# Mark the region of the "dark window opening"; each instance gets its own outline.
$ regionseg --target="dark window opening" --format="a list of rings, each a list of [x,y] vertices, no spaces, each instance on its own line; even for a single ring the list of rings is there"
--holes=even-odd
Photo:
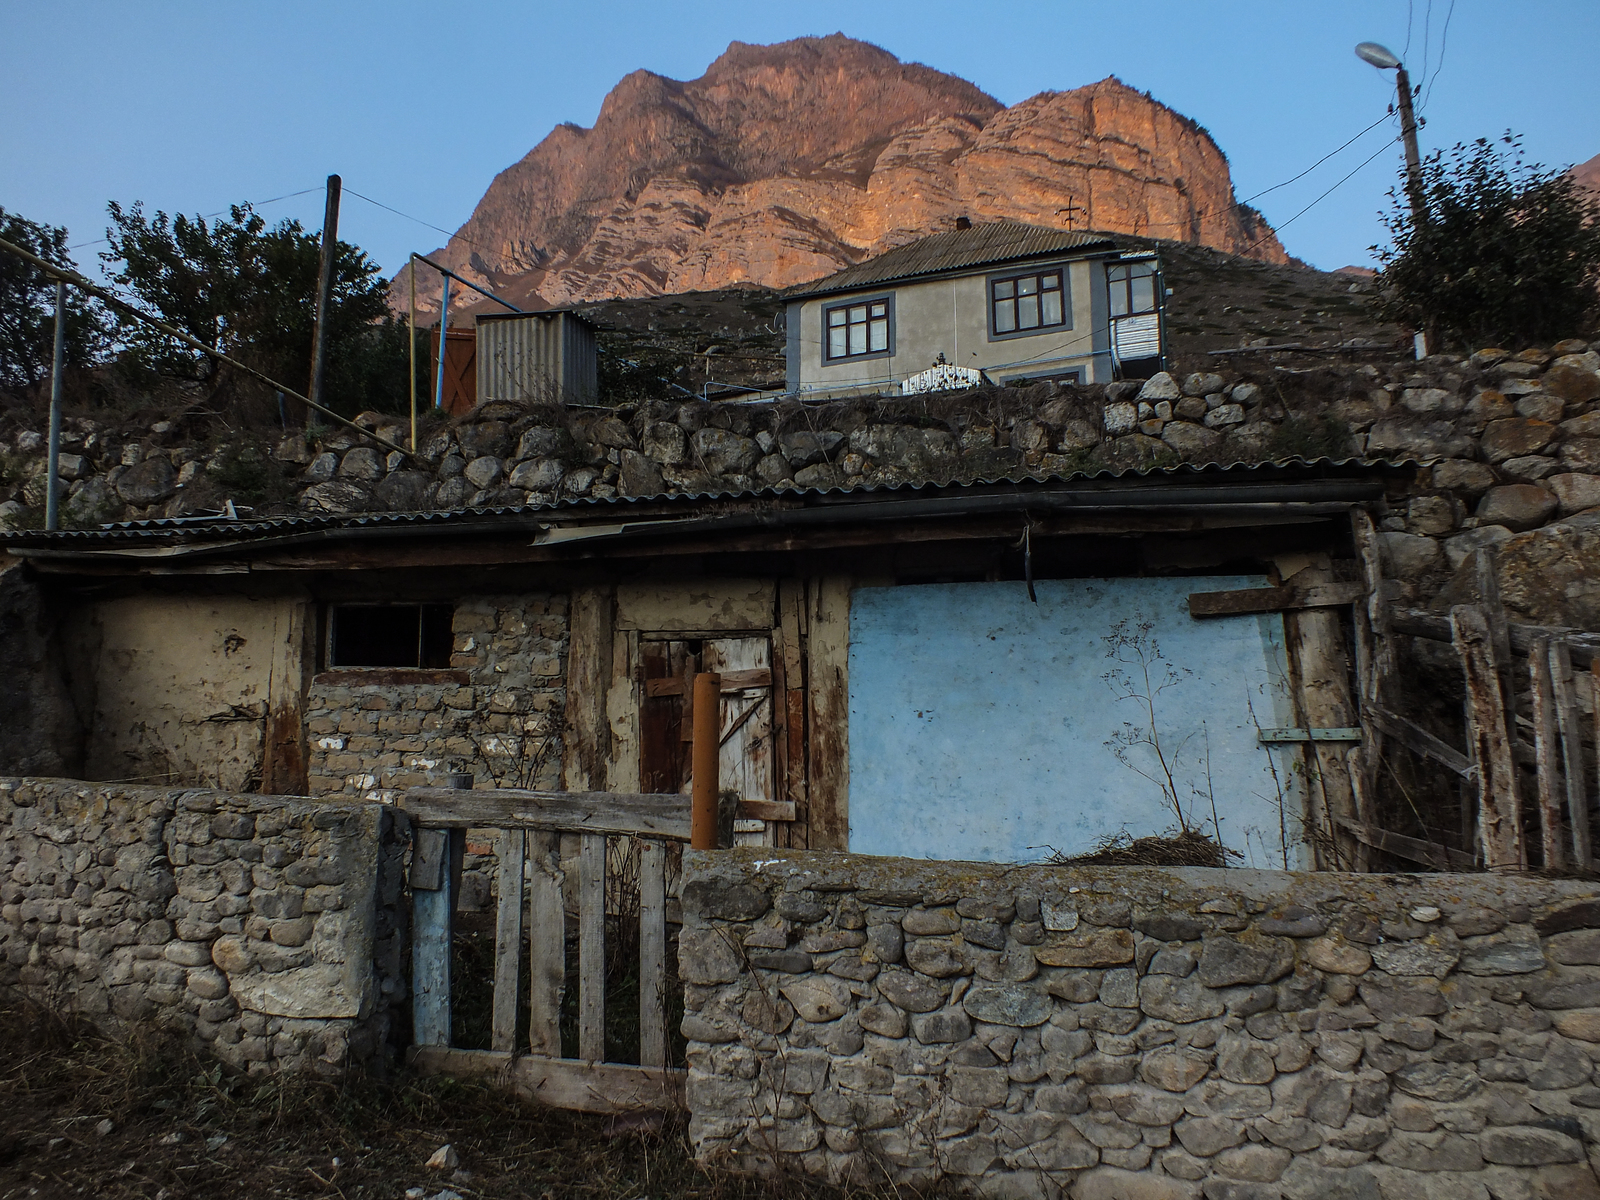
[[[331,610],[329,667],[449,668],[453,644],[453,607],[448,604],[398,604],[394,605],[335,605]]]
[[[1157,308],[1156,283],[1156,265],[1154,261],[1139,261],[1109,266],[1107,270],[1111,316],[1120,317],[1155,312]]]
[[[1070,325],[1063,270],[1052,271],[997,280],[991,282],[992,334],[999,335],[1029,332],[1038,329]]]

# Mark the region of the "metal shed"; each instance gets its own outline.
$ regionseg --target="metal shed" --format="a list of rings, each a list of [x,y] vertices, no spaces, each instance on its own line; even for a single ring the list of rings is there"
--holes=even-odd
[[[477,317],[477,374],[479,403],[500,400],[517,402],[596,403],[598,398],[596,328],[577,314],[563,310],[533,313],[482,314]]]

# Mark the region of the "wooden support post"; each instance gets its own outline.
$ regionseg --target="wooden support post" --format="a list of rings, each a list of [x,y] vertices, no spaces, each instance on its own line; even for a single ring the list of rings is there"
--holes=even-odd
[[[570,791],[598,791],[607,789],[606,761],[611,747],[611,731],[607,713],[607,694],[613,683],[614,596],[610,588],[579,588],[572,591],[570,605],[566,716],[563,731],[563,789]]]
[[[493,1051],[511,1051],[515,1046],[521,966],[525,844],[525,832],[521,829],[500,830],[498,837],[497,910],[491,1045]]]
[[[699,673],[694,680],[693,720],[691,830],[691,848],[699,850],[717,849],[718,841],[721,676],[715,673]]]
[[[578,909],[579,933],[579,1058],[591,1062],[604,1062],[605,1052],[605,834],[580,834]]]
[[[788,845],[795,848],[808,848],[810,823],[807,796],[806,745],[806,697],[803,642],[805,609],[805,591],[803,581],[784,580],[779,583],[779,614],[784,664],[784,695],[774,697],[774,703],[785,707],[784,727],[787,743],[785,759],[786,779],[780,797],[794,804],[796,812],[795,820],[790,823]]]
[[[1456,605],[1450,615],[1455,644],[1464,672],[1469,748],[1476,768],[1480,831],[1486,868],[1493,870],[1517,870],[1525,866],[1512,748],[1500,677],[1496,668],[1489,620],[1477,606]]]
[[[666,997],[666,889],[665,884],[666,848],[664,843],[646,839],[640,845],[640,1066],[658,1068],[666,1066],[667,1038],[665,1001]]]
[[[527,832],[527,851],[531,867],[528,901],[530,1012],[529,1053],[546,1058],[562,1058],[559,1024],[565,981],[565,916],[562,889],[563,875],[559,866],[559,832],[531,830]]]
[[[1554,693],[1551,676],[1548,640],[1539,638],[1531,649],[1529,660],[1531,703],[1537,778],[1537,804],[1541,823],[1543,866],[1545,870],[1560,870],[1564,863],[1561,790],[1558,762],[1558,737]]]
[[[451,1007],[453,918],[460,873],[459,863],[464,852],[464,830],[419,829],[416,836],[410,879],[413,897],[413,1043],[420,1046],[449,1046],[451,1039]]]
[[[1327,609],[1308,609],[1285,614],[1285,624],[1290,653],[1295,657],[1302,701],[1302,715],[1308,728],[1337,728],[1351,726],[1357,716],[1348,685],[1349,660],[1343,631],[1337,612]],[[1371,865],[1367,846],[1350,833],[1348,822],[1371,823],[1369,814],[1358,812],[1357,800],[1365,790],[1353,787],[1346,759],[1348,746],[1311,742],[1304,749],[1314,794],[1312,822],[1333,841],[1333,861],[1318,862],[1318,868],[1366,871]],[[1311,568],[1294,577],[1302,587],[1323,583],[1324,572]]]
[[[1580,870],[1588,870],[1591,864],[1591,835],[1589,825],[1582,742],[1570,646],[1565,640],[1557,638],[1550,643],[1549,661],[1554,703],[1562,750],[1562,767],[1574,865]]]

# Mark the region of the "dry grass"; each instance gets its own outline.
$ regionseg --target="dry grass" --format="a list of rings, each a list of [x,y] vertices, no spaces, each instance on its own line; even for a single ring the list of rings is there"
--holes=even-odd
[[[1060,865],[1153,866],[1180,867],[1184,866],[1220,868],[1228,866],[1227,857],[1230,852],[1204,833],[1190,828],[1174,834],[1134,839],[1125,833],[1106,838],[1095,850],[1077,855],[1054,854],[1048,861]]]
[[[626,1123],[527,1105],[476,1084],[401,1076],[387,1082],[358,1078],[330,1081],[301,1076],[255,1080],[233,1075],[160,1030],[141,1029],[116,1038],[15,996],[0,998],[0,1200],[65,1197],[257,1200],[276,1196],[398,1200],[410,1188],[512,1200],[634,1200],[697,1197],[703,1200],[847,1200],[909,1193],[850,1191],[799,1178],[764,1179],[710,1170],[692,1161],[682,1118]],[[445,1142],[456,1146],[465,1176],[424,1168],[427,1158]]]

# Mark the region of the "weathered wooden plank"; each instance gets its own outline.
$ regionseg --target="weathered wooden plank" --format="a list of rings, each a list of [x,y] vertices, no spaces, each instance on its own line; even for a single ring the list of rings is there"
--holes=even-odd
[[[565,986],[565,909],[562,891],[563,875],[559,865],[559,833],[533,829],[525,834],[531,869],[528,882],[528,906],[530,1010],[529,1051],[534,1055],[552,1058],[561,1057],[560,1014]]]
[[[737,815],[739,819],[754,819],[766,821],[787,822],[796,820],[796,806],[791,802],[741,798]]]
[[[451,1039],[452,936],[458,874],[453,868],[458,844],[464,852],[465,831],[450,831],[431,840],[444,843],[435,855],[437,884],[434,888],[413,887],[412,965],[413,1039],[416,1045],[448,1046]],[[421,834],[442,832],[422,830]]]
[[[721,689],[723,693],[737,692],[749,688],[771,686],[773,673],[767,668],[721,671],[722,681]],[[645,697],[678,696],[688,694],[686,687],[692,691],[692,680],[687,682],[682,678],[657,678],[644,680]]]
[[[1440,764],[1464,778],[1471,778],[1474,769],[1471,760],[1464,754],[1406,718],[1379,705],[1369,704],[1365,714],[1371,724],[1415,752]]]
[[[771,799],[791,804],[791,815],[788,820],[770,825],[773,845],[786,848],[791,845],[791,825],[793,818],[793,808],[788,791],[788,754],[787,659],[781,613],[776,614],[771,634],[771,662],[773,682],[769,708],[771,728],[772,786]],[[781,594],[778,604],[781,610]]]
[[[1572,659],[1577,666],[1591,667],[1600,657],[1600,634],[1558,626],[1538,626],[1507,622],[1511,649],[1514,654],[1526,656],[1535,639],[1559,637],[1567,642]],[[1453,635],[1449,619],[1420,610],[1395,607],[1390,614],[1394,632],[1436,641],[1451,642]]]
[[[784,694],[774,696],[774,704],[784,709],[783,729],[787,742],[784,759],[784,773],[778,797],[792,802],[797,810],[787,829],[787,846],[804,849],[809,843],[806,789],[807,769],[804,655],[805,651],[805,589],[802,580],[786,579],[779,584],[779,622],[781,626],[784,667]]]
[[[588,1062],[602,1062],[605,1055],[605,957],[605,866],[606,840],[604,834],[586,833],[580,838],[578,901],[579,958],[579,1057]]]
[[[648,840],[641,843],[639,884],[640,896],[640,1064],[645,1067],[665,1067],[667,1053],[666,1002],[667,931],[666,916],[666,848],[664,843]]]
[[[611,686],[607,694],[606,709],[610,730],[611,744],[606,766],[606,790],[625,793],[642,789],[641,707],[643,703],[642,688],[637,679],[636,668],[640,660],[640,637],[637,631],[619,629],[614,632],[613,641]]]
[[[1191,615],[1197,618],[1340,606],[1360,600],[1364,593],[1363,585],[1355,582],[1325,582],[1327,583],[1191,593],[1187,599]]]
[[[515,1047],[521,965],[525,847],[525,832],[520,829],[498,831],[498,843],[496,940],[492,1016],[491,1049],[509,1051]]]
[[[1546,870],[1559,870],[1563,866],[1565,855],[1561,813],[1562,791],[1558,762],[1559,740],[1548,641],[1535,643],[1529,658],[1531,707],[1535,746],[1537,801],[1541,824],[1543,865]]]
[[[312,679],[317,685],[340,686],[385,686],[449,685],[464,686],[471,683],[471,672],[464,669],[436,668],[334,668],[317,673]]]
[[[1446,871],[1475,869],[1476,861],[1471,855],[1434,843],[1376,828],[1361,822],[1344,819],[1339,823],[1364,844],[1372,848]]]
[[[571,793],[513,789],[458,790],[414,787],[403,794],[398,804],[423,826],[462,828],[516,828],[605,833],[687,841],[689,836],[689,799],[681,794],[621,794],[602,792]]]
[[[1358,725],[1354,727],[1324,728],[1285,727],[1262,728],[1258,729],[1258,740],[1264,744],[1283,743],[1334,742],[1356,743],[1362,739],[1363,731]]]
[[[1511,737],[1508,730],[1499,673],[1496,667],[1488,618],[1477,606],[1457,605],[1451,609],[1450,618],[1465,680],[1468,737],[1478,784],[1479,828],[1486,868],[1493,870],[1517,870],[1525,866]]]
[[[1356,710],[1349,690],[1349,658],[1339,614],[1327,608],[1304,608],[1285,616],[1286,646],[1296,665],[1305,728],[1350,728],[1356,720]],[[1370,821],[1370,814],[1358,813],[1342,747],[1309,741],[1305,748],[1306,764],[1323,811],[1323,825],[1332,836],[1333,861],[1318,864],[1324,869],[1367,869],[1370,857],[1365,846],[1343,829],[1342,820]],[[1324,569],[1312,567],[1300,572],[1298,588],[1307,591],[1330,585]]]
[[[809,581],[807,601],[808,649],[808,789],[809,847],[813,849],[847,850],[849,837],[848,692],[849,619],[851,583],[847,577],[831,576]]]
[[[1563,639],[1557,638],[1550,642],[1549,659],[1554,704],[1562,751],[1562,770],[1574,865],[1581,870],[1589,869],[1591,862],[1591,844],[1581,731],[1570,648]]]
[[[410,1064],[419,1074],[486,1078],[524,1097],[557,1108],[604,1114],[643,1111],[671,1111],[683,1108],[686,1071],[517,1056],[502,1052],[417,1046],[410,1054]]]
[[[568,666],[563,733],[563,784],[566,789],[578,792],[602,789],[607,786],[605,764],[610,748],[611,734],[606,711],[607,694],[611,685],[614,611],[614,595],[611,587],[573,589],[570,602]]]
[[[291,601],[280,612],[274,633],[269,671],[266,720],[264,725],[261,770],[261,790],[264,794],[303,795],[308,794],[308,759],[304,715],[307,686],[315,658],[314,629],[310,603]]]

